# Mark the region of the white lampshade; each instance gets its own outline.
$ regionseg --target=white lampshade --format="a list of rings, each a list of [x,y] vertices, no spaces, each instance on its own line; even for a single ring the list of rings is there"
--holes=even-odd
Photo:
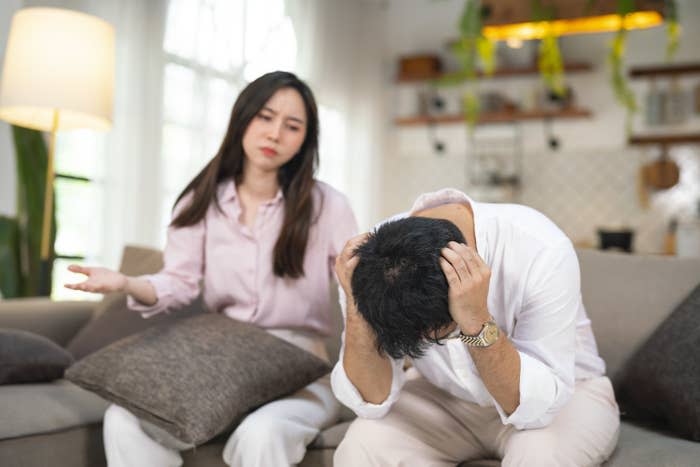
[[[88,128],[108,131],[112,121],[115,50],[114,29],[110,24],[94,16],[64,9],[48,8],[28,8],[17,11],[12,20],[0,85],[0,118],[16,125],[46,131],[51,131],[55,109],[59,112],[58,129]]]

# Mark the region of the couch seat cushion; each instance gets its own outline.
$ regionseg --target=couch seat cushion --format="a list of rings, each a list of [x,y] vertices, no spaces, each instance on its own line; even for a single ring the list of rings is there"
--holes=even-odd
[[[680,439],[672,434],[668,434],[622,421],[620,428],[620,434],[617,447],[610,459],[603,466],[608,467],[635,467],[640,466],[671,467],[684,467],[697,465],[700,458],[700,443]]]
[[[66,380],[59,380],[52,383],[11,385],[0,386],[0,399],[2,406],[0,413],[0,440],[28,435],[52,432],[93,423],[100,423],[108,403],[93,393],[82,389]]]

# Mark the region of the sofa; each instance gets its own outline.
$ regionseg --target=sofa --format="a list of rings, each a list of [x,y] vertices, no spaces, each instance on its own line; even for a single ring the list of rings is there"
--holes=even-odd
[[[583,300],[592,321],[600,352],[607,364],[608,375],[614,380],[627,360],[652,332],[700,281],[700,259],[684,259],[668,257],[635,255],[580,249],[578,253],[581,267]],[[58,380],[49,383],[0,386],[0,465],[4,467],[23,467],[52,465],[96,467],[105,465],[100,422],[108,402],[64,380]],[[27,330],[47,337],[64,347],[97,313],[99,302],[52,302],[46,299],[29,298],[0,301],[0,328],[13,328]],[[656,426],[638,425],[622,421],[618,447],[605,465],[611,467],[648,465],[672,467],[698,465],[700,457],[700,444],[682,439]],[[349,410],[344,410],[336,424],[321,432],[309,447],[301,466],[331,466],[334,451],[354,416]],[[225,434],[207,443],[183,454],[185,466],[224,466],[221,455],[226,438]],[[142,263],[145,257],[150,257],[152,266],[159,252],[143,248],[127,247],[124,252],[121,270],[134,273],[133,264]],[[462,467],[499,466],[498,460],[485,459],[463,463]],[[337,355],[339,340],[336,335],[328,339],[327,344],[331,355]],[[335,321],[338,335],[342,326],[339,310],[335,309]]]

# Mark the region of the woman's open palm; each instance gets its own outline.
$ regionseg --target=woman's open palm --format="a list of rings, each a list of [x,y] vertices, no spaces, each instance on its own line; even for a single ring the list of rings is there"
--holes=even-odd
[[[67,267],[69,271],[86,275],[88,277],[82,282],[70,284],[65,284],[65,287],[75,290],[98,293],[106,293],[124,290],[126,283],[126,276],[118,272],[102,267],[85,267],[74,264]]]

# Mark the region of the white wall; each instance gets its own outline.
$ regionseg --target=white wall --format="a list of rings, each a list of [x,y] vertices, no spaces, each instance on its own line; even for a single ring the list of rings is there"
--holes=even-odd
[[[16,192],[14,147],[12,141],[10,125],[0,119],[0,215],[5,215],[14,216],[16,213]],[[6,0],[0,3],[0,64],[4,62],[4,55],[12,16],[22,5],[21,0]]]
[[[672,215],[689,216],[700,198],[700,153],[695,146],[674,147],[670,155],[682,167],[681,182],[675,188],[652,195],[650,210],[641,209],[635,186],[640,165],[658,156],[657,149],[642,150],[626,146],[625,111],[614,101],[606,63],[607,45],[613,34],[597,34],[562,38],[559,43],[566,61],[584,61],[593,64],[593,72],[569,74],[569,84],[574,88],[579,105],[593,111],[593,118],[555,121],[552,128],[562,143],[560,151],[552,152],[547,146],[541,121],[520,124],[524,165],[522,190],[514,200],[535,207],[550,217],[577,243],[596,245],[596,228],[628,226],[636,230],[636,251],[659,252],[663,247],[663,234]],[[466,182],[473,153],[464,125],[440,125],[435,131],[438,138],[446,143],[447,153],[438,156],[430,147],[427,127],[398,127],[392,124],[394,116],[410,114],[416,107],[416,95],[421,85],[397,84],[391,77],[386,83],[385,92],[389,111],[387,115],[387,140],[385,150],[382,206],[381,211],[384,216],[408,209],[417,195],[422,192],[448,186],[465,189],[478,200],[484,194],[470,189]],[[448,0],[437,2],[422,0],[390,0],[385,41],[385,64],[395,69],[400,56],[425,52],[441,54],[448,66],[454,64],[444,45],[455,36],[464,0]],[[664,62],[666,26],[629,33],[627,65]],[[679,0],[683,33],[675,61],[699,61],[700,57],[696,45],[700,40],[700,1]],[[537,84],[537,77],[484,80],[481,90],[499,90],[518,100]],[[514,133],[512,124],[477,128],[476,138],[488,133],[503,137]],[[458,106],[459,90],[442,90],[454,111]],[[649,82],[636,80],[632,83],[641,104]],[[685,85],[699,84],[700,75],[682,79]],[[688,123],[687,128],[700,129],[700,119],[696,116]],[[641,118],[636,118],[635,129],[642,130]]]

